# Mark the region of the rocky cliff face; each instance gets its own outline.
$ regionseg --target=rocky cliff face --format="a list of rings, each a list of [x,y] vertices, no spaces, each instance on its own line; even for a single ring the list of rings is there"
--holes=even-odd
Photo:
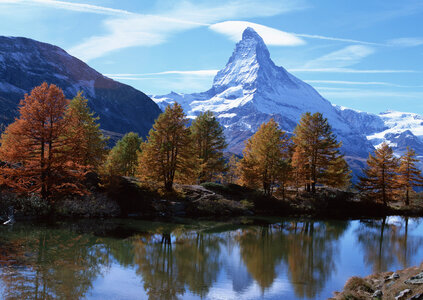
[[[89,105],[100,117],[101,129],[122,133],[130,131],[136,131],[142,135],[146,135],[155,119],[161,111],[157,105],[145,94],[127,85],[115,81],[104,76],[80,60],[70,55],[59,47],[25,38],[7,37],[0,37],[0,121],[6,124],[12,121],[16,115],[16,109],[20,99],[33,88],[45,81],[60,86],[68,98],[72,98],[79,91],[83,91],[85,96],[89,101]]]

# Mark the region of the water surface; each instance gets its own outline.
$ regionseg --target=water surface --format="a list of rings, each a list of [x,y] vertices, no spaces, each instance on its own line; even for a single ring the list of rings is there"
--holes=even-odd
[[[7,299],[246,299],[324,299],[331,296],[333,291],[341,290],[346,280],[353,275],[364,276],[374,272],[398,269],[421,263],[423,256],[423,227],[421,219],[408,219],[397,217],[390,217],[386,219],[351,221],[332,221],[289,219],[242,219],[231,222],[199,222],[184,220],[177,222],[151,222],[135,220],[82,220],[75,222],[57,222],[53,224],[33,223],[18,223],[12,226],[0,226],[0,297]]]

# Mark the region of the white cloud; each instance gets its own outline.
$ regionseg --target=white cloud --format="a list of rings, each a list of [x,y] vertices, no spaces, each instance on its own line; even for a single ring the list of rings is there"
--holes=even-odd
[[[247,27],[251,27],[257,31],[258,33],[268,45],[285,46],[292,46],[305,44],[304,38],[337,41],[349,43],[380,46],[383,46],[384,44],[344,38],[330,37],[319,35],[304,34],[285,32],[278,29],[251,22],[241,21],[227,21],[214,24],[208,27],[219,33],[226,35],[233,41],[238,41],[241,39],[243,30]]]
[[[242,38],[242,34],[246,27],[250,27],[254,29],[263,39],[267,45],[286,46],[295,46],[305,44],[305,41],[297,37],[296,35],[289,33],[273,28],[255,23],[243,21],[224,21],[226,22],[217,23],[208,27],[214,31],[223,34],[227,36],[233,41],[237,42]]]
[[[359,62],[364,58],[374,53],[374,49],[372,47],[361,45],[351,45],[339,50],[330,53],[322,56],[309,62],[304,66],[307,68],[325,68],[329,67],[334,68],[340,68],[349,66],[355,64]]]
[[[388,45],[394,46],[407,47],[411,47],[423,45],[423,38],[413,37],[408,37],[406,38],[402,38],[392,39],[388,41]]]
[[[125,18],[107,19],[104,23],[108,33],[104,35],[91,37],[85,41],[69,50],[71,54],[83,60],[87,61],[104,55],[112,51],[124,48],[142,45],[145,46],[151,46],[163,43],[167,39],[170,34],[199,26],[199,23],[178,20],[163,16],[153,15],[134,15]]]
[[[301,8],[303,7],[300,1],[286,0],[282,1],[272,0],[261,1],[257,0],[246,0],[242,1],[238,0],[226,1],[221,0],[210,3],[197,2],[193,3],[186,1],[177,3],[173,8],[160,14],[149,15],[133,14],[105,20],[104,25],[107,32],[104,35],[94,36],[77,45],[69,50],[70,53],[86,61],[108,54],[112,51],[124,48],[136,46],[151,46],[163,43],[173,34],[198,27],[203,26],[207,26],[218,21],[236,17],[251,17],[270,16]]]
[[[342,68],[292,68],[288,70],[291,72],[296,72],[300,73],[304,72],[308,72],[337,73],[352,73],[365,74],[390,73],[415,73],[419,71],[411,70],[402,70],[380,69],[381,70],[374,69],[362,70],[358,69]]]
[[[31,5],[40,6],[46,6],[55,8],[68,10],[80,12],[94,13],[99,14],[112,15],[116,15],[120,16],[125,15],[130,15],[134,13],[124,10],[111,8],[89,4],[70,2],[51,0],[0,0],[0,3],[15,4]]]

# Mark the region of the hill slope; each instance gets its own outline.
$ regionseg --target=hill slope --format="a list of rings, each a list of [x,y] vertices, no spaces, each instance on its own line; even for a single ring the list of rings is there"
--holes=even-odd
[[[15,37],[0,37],[0,122],[10,123],[16,115],[16,109],[20,99],[33,88],[45,81],[60,86],[68,98],[72,98],[78,91],[83,91],[85,96],[89,99],[89,105],[100,117],[101,128],[107,130],[120,133],[135,131],[143,135],[147,134],[155,119],[161,111],[157,105],[145,94],[127,85],[115,81],[104,76],[80,60],[70,55],[59,47],[25,38]]]

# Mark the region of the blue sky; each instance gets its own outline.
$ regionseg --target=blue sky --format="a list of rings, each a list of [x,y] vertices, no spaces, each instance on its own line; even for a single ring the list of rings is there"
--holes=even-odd
[[[204,91],[210,88],[215,72],[226,64],[243,29],[247,26],[255,28],[267,43],[273,60],[313,86],[332,103],[375,113],[390,109],[395,110],[423,113],[423,0],[409,0],[355,0],[275,0],[179,1],[81,0],[77,1],[31,0],[0,0],[0,34],[8,36],[23,36],[57,45],[86,62],[100,72],[137,88],[148,94],[164,94],[171,91],[182,92]]]

